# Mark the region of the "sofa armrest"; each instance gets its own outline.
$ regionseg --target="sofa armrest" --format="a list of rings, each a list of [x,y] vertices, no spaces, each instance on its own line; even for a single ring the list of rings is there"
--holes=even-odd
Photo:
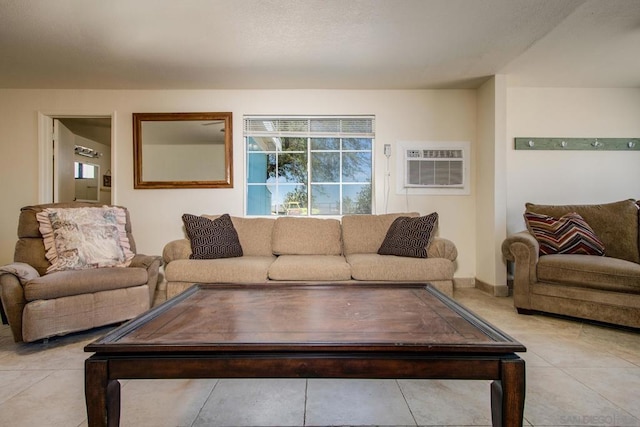
[[[14,338],[15,342],[23,341],[22,334],[22,321],[23,309],[27,302],[24,295],[24,289],[17,275],[8,273],[0,275],[0,299]]]
[[[132,267],[139,267],[148,269],[154,265],[154,263],[158,263],[158,267],[162,265],[162,258],[159,256],[153,256],[140,254],[136,254],[132,260],[129,266]]]
[[[517,261],[518,256],[523,254],[522,251],[529,252],[528,256],[532,257],[533,262],[537,264],[539,251],[539,244],[533,235],[526,231],[521,231],[507,237],[502,244],[502,253],[506,260],[513,261]],[[516,246],[512,246],[515,244],[522,244],[522,247]]]
[[[537,283],[537,265],[539,257],[539,244],[532,234],[526,231],[522,231],[509,236],[502,244],[502,252],[504,257],[508,260],[514,262],[514,284],[513,289],[514,301],[514,305],[519,308],[531,309],[530,301],[531,285]]]
[[[192,252],[190,243],[189,239],[181,239],[172,241],[166,244],[163,250],[163,259],[166,265],[173,261],[183,259],[188,259]]]
[[[434,237],[427,249],[427,258],[444,258],[449,260],[453,262],[457,257],[458,253],[455,244],[451,241],[447,239],[440,237]]]

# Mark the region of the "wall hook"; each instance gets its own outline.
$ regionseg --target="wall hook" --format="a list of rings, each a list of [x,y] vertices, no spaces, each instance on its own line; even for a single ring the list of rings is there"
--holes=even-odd
[[[634,141],[629,141],[627,144],[628,148],[634,148],[636,144]]]

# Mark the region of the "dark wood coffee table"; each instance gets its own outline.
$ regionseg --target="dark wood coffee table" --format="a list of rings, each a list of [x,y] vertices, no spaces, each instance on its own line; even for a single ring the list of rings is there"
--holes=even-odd
[[[493,426],[522,426],[525,390],[525,362],[514,353],[527,351],[524,346],[428,285],[388,284],[360,285],[197,285],[86,346],[84,351],[96,353],[85,362],[85,391],[89,426],[118,426],[120,414],[120,379],[221,378],[397,378],[494,380],[490,388]]]

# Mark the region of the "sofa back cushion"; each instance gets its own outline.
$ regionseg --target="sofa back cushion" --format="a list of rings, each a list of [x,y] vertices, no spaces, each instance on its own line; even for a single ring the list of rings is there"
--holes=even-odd
[[[559,218],[568,213],[577,212],[593,230],[596,235],[603,243],[605,250],[605,256],[622,259],[640,264],[640,254],[638,238],[639,224],[637,204],[633,199],[605,204],[583,205],[542,205],[530,203],[526,203],[526,212],[530,212]]]
[[[414,217],[420,216],[416,211],[409,213],[397,213],[377,215],[346,215],[342,217],[342,236],[345,255],[357,253],[377,253],[386,236],[389,228],[395,219],[402,216]]]
[[[272,239],[272,244],[273,254],[278,255],[342,255],[341,229],[340,221],[333,219],[305,218],[286,217],[280,217],[275,220]]]
[[[231,219],[238,236],[242,250],[244,256],[272,256],[272,251],[271,242],[273,227],[276,221],[270,218],[248,218],[231,216]],[[213,220],[218,218],[221,215],[204,215],[202,216]]]

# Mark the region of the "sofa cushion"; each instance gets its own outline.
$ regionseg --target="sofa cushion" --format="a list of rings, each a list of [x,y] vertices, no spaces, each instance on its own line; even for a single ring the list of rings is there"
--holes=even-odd
[[[214,220],[200,216],[188,214],[184,214],[182,218],[186,231],[191,243],[192,252],[189,257],[191,259],[213,259],[239,257],[243,256],[243,251],[236,231],[229,215],[225,214]]]
[[[574,286],[604,290],[640,294],[640,265],[635,263],[615,258],[597,256],[571,255],[552,255],[541,257],[538,262],[537,269],[538,280],[542,282],[564,284]]]
[[[400,217],[395,219],[389,228],[384,240],[379,249],[377,254],[384,255],[392,255],[417,258],[427,258],[427,247],[431,241],[437,225],[438,218],[438,214],[434,212],[428,215],[414,218],[406,217]]]
[[[273,255],[271,243],[273,228],[276,221],[274,218],[249,218],[230,216],[236,230],[244,256],[269,256]],[[210,219],[216,219],[220,215],[201,215]]]
[[[165,266],[165,275],[168,282],[178,281],[179,282],[202,283],[259,283],[267,281],[268,277],[268,269],[275,259],[274,255],[264,257],[256,256],[246,256],[234,258],[227,258],[200,260],[191,260],[187,259],[177,260],[171,262]]]
[[[640,264],[640,252],[638,246],[638,210],[634,200],[630,199],[606,204],[586,205],[543,205],[526,203],[526,212],[533,212],[558,218],[570,212],[576,212],[587,222],[604,245],[606,251],[605,255],[609,257],[618,258]]]
[[[539,255],[561,254],[604,255],[605,248],[600,240],[589,226],[580,215],[574,212],[566,214],[559,218],[539,214],[530,212],[526,212],[524,216],[527,227],[529,231],[539,243]]]
[[[344,257],[335,255],[280,255],[276,260],[269,268],[269,279],[273,280],[296,281],[342,281],[351,279],[351,270]]]
[[[277,255],[342,255],[341,228],[340,221],[332,219],[280,217],[276,219],[273,231],[272,244],[273,253]]]
[[[413,258],[374,254],[351,254],[346,256],[347,261],[351,267],[351,272],[353,279],[359,280],[376,281],[417,281],[422,282],[452,280],[454,272],[454,265],[452,261],[444,258]]]
[[[104,206],[102,207],[51,208],[46,208],[36,214],[39,225],[39,230],[43,237],[46,257],[51,264],[48,268],[47,272],[105,267],[123,267],[129,264],[134,255],[131,249],[125,228],[126,220],[126,213],[123,208]]]
[[[24,285],[25,300],[29,301],[50,299],[117,289],[128,288],[146,284],[148,280],[147,269],[138,267],[116,267],[112,268],[91,269],[71,271],[57,271],[31,280]]]
[[[410,213],[398,213],[375,215],[346,215],[342,217],[342,236],[344,247],[344,254],[363,253],[367,253],[376,254],[383,242],[390,227],[394,220],[401,216],[410,217],[416,217],[420,214],[414,211]]]

